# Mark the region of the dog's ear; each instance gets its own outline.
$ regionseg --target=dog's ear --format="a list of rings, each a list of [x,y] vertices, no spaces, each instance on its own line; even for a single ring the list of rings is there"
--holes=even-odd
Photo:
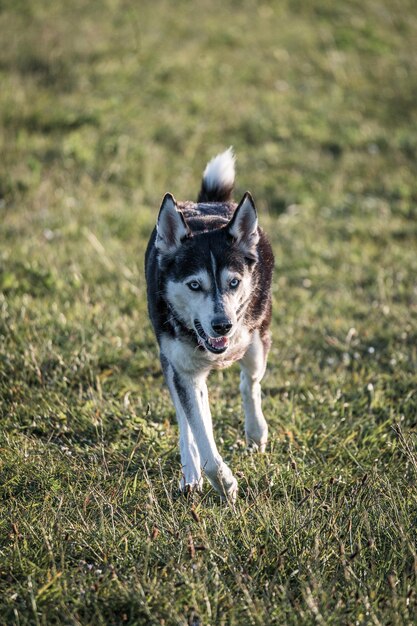
[[[250,193],[246,192],[243,197],[236,210],[227,227],[230,235],[233,237],[238,247],[242,250],[246,257],[252,260],[257,260],[256,246],[259,240],[257,213],[253,199]]]
[[[183,240],[188,236],[190,232],[183,215],[182,212],[177,209],[177,205],[174,197],[170,193],[166,193],[163,199],[160,209],[157,222],[157,234],[155,244],[158,250],[163,253],[173,253],[180,245]]]

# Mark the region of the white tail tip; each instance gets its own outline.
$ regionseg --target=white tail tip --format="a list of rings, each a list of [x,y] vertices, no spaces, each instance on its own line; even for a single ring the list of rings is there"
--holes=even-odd
[[[212,158],[207,164],[203,174],[203,181],[205,189],[208,191],[215,189],[222,189],[233,188],[235,177],[235,155],[232,146],[228,148],[228,149]]]

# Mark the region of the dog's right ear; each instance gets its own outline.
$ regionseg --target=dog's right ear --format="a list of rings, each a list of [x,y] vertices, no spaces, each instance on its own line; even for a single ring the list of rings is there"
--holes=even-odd
[[[257,213],[253,199],[250,193],[246,192],[236,209],[234,214],[227,227],[230,234],[247,258],[253,261],[257,261],[257,244],[259,240]]]
[[[157,234],[155,244],[158,250],[163,254],[172,253],[178,248],[183,240],[191,233],[186,223],[182,212],[177,209],[177,205],[174,197],[170,193],[166,193],[163,199],[160,209],[157,222]]]

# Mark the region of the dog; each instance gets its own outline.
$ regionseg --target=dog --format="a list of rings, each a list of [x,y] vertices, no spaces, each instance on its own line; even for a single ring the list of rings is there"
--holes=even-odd
[[[239,360],[241,370],[240,388],[245,416],[245,433],[248,447],[264,452],[268,436],[268,427],[261,408],[261,380],[264,374],[270,345],[271,287],[274,258],[271,246],[266,235],[258,225],[257,213],[251,193],[246,192],[238,205],[232,199],[235,177],[235,155],[230,148],[212,159],[205,168],[197,201],[177,202],[169,192],[163,198],[156,224],[146,249],[145,264],[149,316],[159,345],[162,370],[175,407],[180,436],[180,451],[183,477],[179,485],[184,492],[201,491],[203,480],[201,470],[224,500],[235,501],[238,489],[237,480],[217,449],[214,437],[206,383],[209,372],[213,369],[224,368]]]

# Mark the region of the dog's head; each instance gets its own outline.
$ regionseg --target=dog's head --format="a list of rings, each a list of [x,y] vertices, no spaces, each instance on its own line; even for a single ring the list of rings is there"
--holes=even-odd
[[[164,197],[159,214],[157,225],[156,245],[159,255],[159,263],[164,280],[164,295],[176,317],[189,329],[194,331],[199,342],[206,350],[216,354],[226,352],[231,337],[235,334],[242,320],[252,293],[252,274],[257,261],[257,246],[259,238],[256,208],[250,194],[246,193],[229,222],[225,222],[223,226],[204,232],[193,232],[177,205],[172,195],[168,194]]]

